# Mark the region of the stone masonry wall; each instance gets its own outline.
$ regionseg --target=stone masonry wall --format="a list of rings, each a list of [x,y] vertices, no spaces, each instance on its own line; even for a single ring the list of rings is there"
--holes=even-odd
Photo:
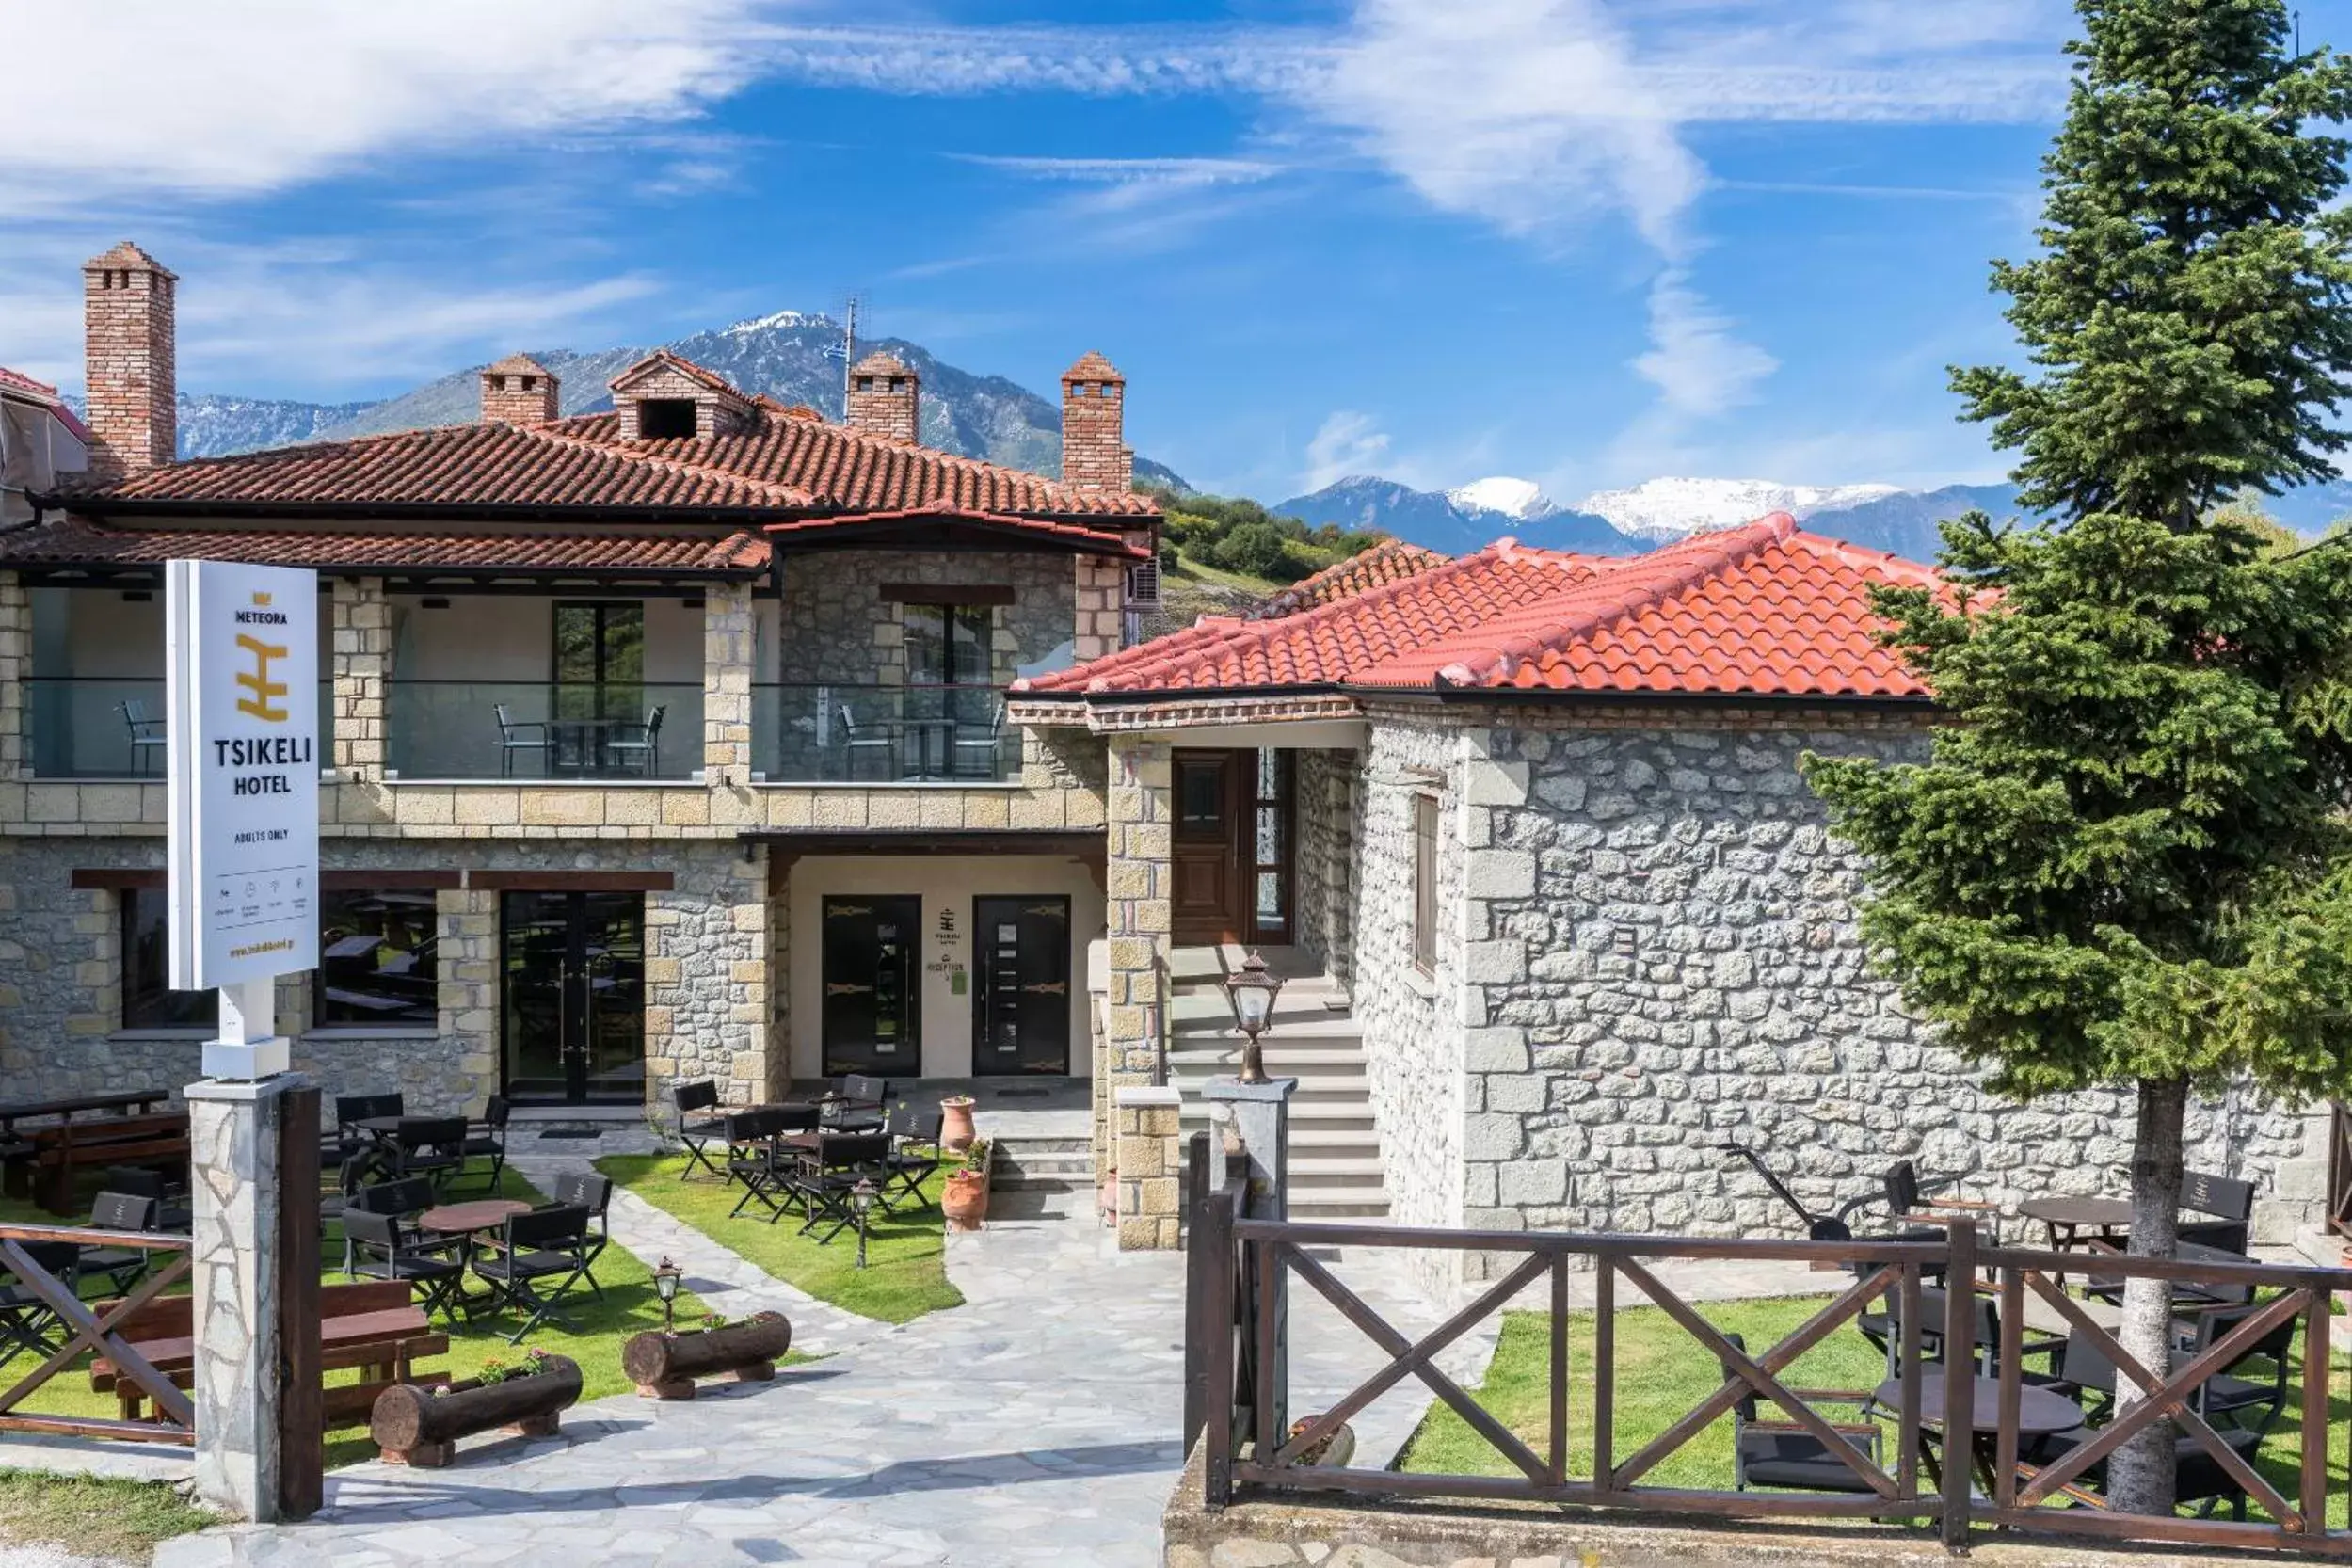
[[[2037,1194],[2113,1190],[2127,1159],[2133,1109],[2124,1092],[2092,1092],[2018,1107],[1986,1093],[1978,1073],[1901,1010],[1894,985],[1869,972],[1852,915],[1864,867],[1827,832],[1822,808],[1794,770],[1800,751],[1920,756],[1926,737],[1916,726],[1731,716],[1575,720],[1519,712],[1491,728],[1457,719],[1459,800],[1447,818],[1469,869],[1458,891],[1464,940],[1456,971],[1441,947],[1439,983],[1464,1017],[1463,1223],[1479,1227],[1785,1233],[1794,1219],[1745,1166],[1728,1166],[1716,1145],[1733,1140],[1754,1146],[1816,1211],[1872,1191],[1890,1163],[1909,1157],[1928,1175],[1963,1175],[1967,1195],[2008,1202]],[[2191,1165],[2254,1180],[2268,1196],[2266,1231],[2290,1230],[2314,1183],[2305,1119],[2236,1096],[2191,1110]],[[1374,780],[1359,927],[1367,975],[1386,974],[1411,908],[1393,892],[1410,882],[1409,843],[1400,860]],[[1416,1035],[1417,1018],[1366,1016],[1376,1086],[1413,1079],[1406,1063],[1450,1054]],[[1426,734],[1393,722],[1375,726],[1375,757],[1433,750]],[[1391,1190],[1426,1207],[1430,1174],[1411,1166]],[[1384,1096],[1384,1143],[1427,1160],[1394,1126]]]
[[[1352,915],[1354,896],[1355,781],[1359,759],[1354,751],[1302,749],[1295,753],[1295,822],[1294,875],[1297,944],[1320,964],[1333,980],[1344,987],[1351,984],[1354,960]]]

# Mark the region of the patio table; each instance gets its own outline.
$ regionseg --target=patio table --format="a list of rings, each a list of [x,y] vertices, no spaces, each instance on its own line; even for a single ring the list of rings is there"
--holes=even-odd
[[[504,1198],[488,1198],[440,1206],[424,1211],[415,1222],[418,1230],[455,1239],[458,1244],[460,1269],[470,1272],[481,1233],[501,1228],[508,1215],[529,1211],[533,1205],[523,1201]],[[495,1291],[466,1293],[461,1274],[456,1301],[470,1316],[475,1308],[497,1299]]]
[[[1978,1480],[1986,1496],[1991,1496],[1997,1455],[2000,1384],[1994,1378],[1977,1377],[1973,1380],[1971,1443]],[[2083,1411],[2073,1400],[2047,1389],[2028,1384],[2019,1387],[2018,1432],[2022,1439],[2072,1430],[2084,1424]],[[1920,1418],[1923,1425],[1942,1428],[1945,1423],[1945,1380],[1941,1367],[1930,1367],[1918,1390]],[[1892,1412],[1902,1409],[1905,1379],[1894,1376],[1881,1383],[1873,1395],[1877,1404]]]
[[[2130,1227],[2133,1208],[2129,1199],[2085,1196],[2027,1199],[2017,1206],[2019,1216],[2044,1224],[2053,1251],[2064,1251],[2088,1243],[2084,1232],[2094,1232],[2098,1240],[2120,1243]]]

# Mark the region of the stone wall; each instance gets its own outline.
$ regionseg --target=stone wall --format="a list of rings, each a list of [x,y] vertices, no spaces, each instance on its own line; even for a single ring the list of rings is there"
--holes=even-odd
[[[1901,1010],[1894,984],[1870,973],[1852,916],[1864,868],[1827,830],[1823,810],[1794,769],[1801,750],[1905,758],[1923,754],[1925,732],[1909,724],[1728,715],[1573,719],[1516,712],[1504,722],[1455,719],[1447,850],[1466,868],[1445,890],[1463,937],[1457,954],[1441,942],[1437,984],[1446,1001],[1424,1017],[1394,981],[1358,997],[1400,1218],[1430,1224],[1432,1136],[1395,1123],[1398,1090],[1430,1094],[1431,1063],[1452,1060],[1445,1016],[1460,1016],[1462,1218],[1471,1227],[1785,1233],[1794,1218],[1745,1166],[1728,1166],[1716,1145],[1734,1140],[1756,1147],[1816,1211],[1876,1189],[1886,1167],[1907,1157],[1930,1175],[1963,1175],[1968,1195],[2008,1202],[2038,1194],[2114,1190],[2122,1178],[2134,1117],[2127,1094],[2097,1091],[2018,1107],[1985,1092],[1978,1073]],[[2289,1232],[2315,1181],[2305,1120],[2237,1096],[2191,1111],[2191,1165],[2252,1179],[2269,1195],[2265,1230]],[[1440,750],[1427,730],[1394,720],[1378,725],[1359,928],[1365,976],[1389,976],[1409,926],[1410,843],[1399,850],[1383,760],[1430,762]]]
[[[1352,906],[1354,898],[1355,783],[1360,757],[1354,751],[1303,749],[1294,752],[1295,824],[1294,878],[1296,944],[1323,966],[1326,973],[1344,988],[1350,984],[1353,968]]]

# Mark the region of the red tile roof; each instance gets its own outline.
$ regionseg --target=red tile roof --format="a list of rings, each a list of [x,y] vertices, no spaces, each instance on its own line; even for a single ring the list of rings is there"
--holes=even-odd
[[[1278,618],[1404,579],[1447,564],[1453,557],[1401,540],[1390,539],[1331,566],[1291,585],[1247,613],[1245,618],[1255,620]]]
[[[328,569],[607,574],[749,579],[767,569],[771,551],[763,538],[742,532],[724,537],[660,534],[640,530],[593,535],[545,533],[328,532],[316,530],[136,529],[70,519],[60,523],[0,534],[0,567],[155,565],[175,557],[232,560]]]
[[[85,424],[62,399],[56,388],[0,365],[0,392],[9,392],[41,404],[79,440],[86,444],[92,439]]]
[[[1043,538],[1080,549],[1141,560],[1153,558],[1149,545],[1133,542],[1116,530],[965,508],[941,504],[896,510],[836,515],[769,524],[762,531],[770,536],[785,540],[824,537],[830,542],[851,543],[859,531],[886,530],[910,523],[970,524],[982,530]]]
[[[116,501],[152,509],[174,505],[300,507],[417,506],[865,512],[943,504],[989,513],[1062,518],[1155,518],[1158,504],[1149,496],[1085,488],[746,402],[747,426],[736,434],[624,442],[616,412],[591,414],[522,427],[464,424],[174,463],[67,491],[62,499],[94,512]],[[728,384],[705,369],[664,353],[623,374],[623,380],[657,360],[724,389]]]
[[[1506,539],[1476,554],[1276,620],[1215,620],[1016,687],[1040,694],[1143,693],[1321,686],[1433,690],[1473,688],[1631,693],[1924,697],[1928,691],[1895,651],[1880,645],[1869,591],[1873,584],[1933,584],[1930,568],[1801,532],[1788,515],[1779,513],[1740,528],[1707,534],[1627,560],[1528,550]]]

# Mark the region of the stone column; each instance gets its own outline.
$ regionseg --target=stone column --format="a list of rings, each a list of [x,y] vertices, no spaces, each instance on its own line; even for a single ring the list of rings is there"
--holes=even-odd
[[[32,675],[32,633],[29,594],[18,573],[0,573],[0,780],[25,777],[30,765],[25,680]]]
[[[1111,741],[1107,862],[1108,1001],[1105,1028],[1106,1095],[1127,1085],[1149,1082],[1167,1024],[1160,967],[1170,946],[1172,822],[1170,753],[1166,743],[1116,737]]]
[[[340,778],[380,779],[387,764],[387,683],[392,673],[392,634],[391,612],[380,580],[335,578],[331,584],[332,741],[329,754]]]
[[[193,1472],[198,1498],[240,1518],[264,1522],[279,1516],[280,1361],[278,1272],[280,1128],[286,1092],[308,1081],[296,1074],[280,1074],[255,1081],[202,1080],[185,1089],[191,1145],[193,1321],[197,1356],[192,1394],[197,1435]]]
[[[500,1080],[498,1052],[501,966],[499,953],[498,892],[485,889],[443,888],[435,894],[438,933],[437,1028],[442,1038],[460,1047],[459,1067],[483,1099],[496,1091]]]
[[[715,785],[724,779],[738,787],[747,784],[752,763],[752,686],[756,658],[756,633],[751,584],[728,583],[710,585],[704,596],[703,724],[702,753],[706,780]]]
[[[1129,1086],[1116,1090],[1118,1206],[1118,1245],[1121,1250],[1175,1250],[1179,1244],[1181,1144],[1181,1092],[1175,1086]]]
[[[1111,557],[1082,555],[1075,556],[1075,659],[1081,663],[1120,650],[1124,642],[1122,624],[1125,591],[1125,561]]]

